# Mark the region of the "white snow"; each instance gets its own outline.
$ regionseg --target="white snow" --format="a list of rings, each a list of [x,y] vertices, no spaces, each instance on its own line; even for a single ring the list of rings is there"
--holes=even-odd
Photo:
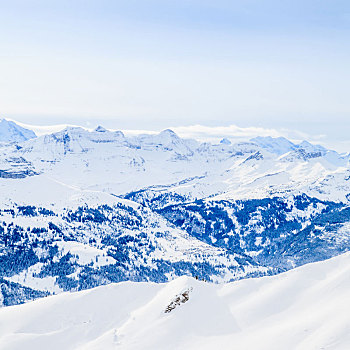
[[[0,143],[22,142],[36,137],[35,133],[32,131],[24,128],[12,121],[4,119],[0,119]]]
[[[75,293],[66,293],[42,299],[22,305],[0,309],[0,350],[28,349],[75,350],[111,349],[143,350],[150,349],[245,349],[274,350],[350,349],[350,252],[326,261],[310,264],[276,276],[244,280],[223,285],[216,285],[198,281],[187,277],[182,277],[165,284],[124,282]],[[169,313],[164,312],[168,305],[181,295],[188,290],[189,298],[188,302],[181,302]]]
[[[56,281],[56,277],[49,276],[43,277],[36,277],[36,274],[40,273],[41,269],[43,265],[42,263],[36,263],[25,270],[16,275],[9,277],[5,277],[6,280],[17,283],[21,284],[23,286],[31,288],[35,290],[48,291],[55,294],[62,292],[62,289],[57,285]]]
[[[107,255],[107,249],[99,249],[88,245],[73,241],[72,242],[62,241],[57,241],[56,243],[62,255],[69,253],[73,255],[78,263],[84,265],[92,264],[93,267],[98,267],[116,263],[115,259]]]
[[[235,199],[262,198],[304,193],[316,198],[338,201],[347,201],[346,196],[350,192],[349,169],[349,157],[305,142],[297,146],[284,138],[256,138],[251,142],[212,144],[183,139],[170,130],[165,130],[159,133],[128,136],[119,131],[110,131],[100,127],[92,131],[77,127],[67,127],[66,129],[20,143],[20,147],[10,146],[3,146],[0,158],[0,171],[4,172],[0,182],[1,197],[0,203],[3,207],[12,202],[33,205],[34,200],[38,205],[72,206],[81,205],[87,197],[87,202],[110,201],[107,194],[123,195],[129,192],[149,188],[159,191],[177,193],[192,199],[211,197],[219,199]],[[10,174],[24,173],[28,171],[37,174],[23,179],[5,178]],[[259,159],[253,158],[257,153]]]

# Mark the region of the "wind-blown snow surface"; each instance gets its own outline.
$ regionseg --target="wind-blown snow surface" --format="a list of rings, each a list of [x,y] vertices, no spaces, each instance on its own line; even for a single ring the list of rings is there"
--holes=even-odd
[[[171,282],[163,284],[126,282],[99,287],[91,290],[48,297],[22,305],[0,309],[0,350],[74,349],[78,350],[117,349],[137,350],[156,349],[240,349],[244,350],[333,349],[346,350],[350,348],[350,253],[329,260],[306,265],[276,276],[244,280],[222,285],[207,284],[188,277],[181,277]],[[169,312],[165,313],[169,305],[176,306]]]

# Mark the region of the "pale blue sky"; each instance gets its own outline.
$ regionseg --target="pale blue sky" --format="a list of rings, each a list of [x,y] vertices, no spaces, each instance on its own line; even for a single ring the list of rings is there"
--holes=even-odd
[[[198,1],[194,0],[162,1],[63,1],[0,1],[0,112],[2,116],[17,119],[25,123],[48,124],[52,123],[101,124],[112,128],[147,129],[198,124],[213,126],[237,125],[294,129],[314,135],[325,134],[331,140],[346,141],[350,123],[350,1],[275,1]]]

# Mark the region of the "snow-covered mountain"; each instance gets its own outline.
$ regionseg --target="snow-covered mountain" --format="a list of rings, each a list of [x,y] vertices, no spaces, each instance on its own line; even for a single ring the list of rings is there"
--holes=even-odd
[[[4,279],[2,305],[18,303],[51,293],[83,289],[124,280],[164,282],[185,274],[214,282],[230,281],[255,276],[274,274],[311,262],[326,259],[349,250],[350,244],[350,181],[349,156],[305,142],[295,144],[283,138],[258,138],[237,144],[226,140],[218,144],[203,143],[179,137],[171,130],[129,137],[118,131],[110,131],[100,126],[92,131],[77,127],[68,127],[61,131],[22,141],[2,145],[0,159],[0,278]]]
[[[287,139],[283,137],[274,138],[272,137],[256,137],[250,140],[268,151],[272,153],[274,153],[278,155],[281,155],[296,149],[298,145],[296,145]]]
[[[87,189],[122,195],[132,191],[162,186],[193,198],[202,198],[223,194],[225,198],[239,199],[260,198],[288,193],[297,194],[303,193],[327,200],[346,200],[346,194],[350,192],[347,180],[349,173],[349,155],[341,155],[335,152],[305,143],[293,146],[291,150],[281,155],[281,147],[270,147],[266,151],[266,142],[271,142],[269,137],[264,144],[261,137],[258,143],[252,142],[233,144],[222,143],[215,145],[182,139],[169,129],[158,134],[142,135],[135,137],[125,137],[122,132],[112,132],[100,127],[91,132],[81,128],[67,128],[59,132],[43,136],[18,144],[2,148],[1,166],[0,170],[3,176],[16,177],[22,171],[21,176],[43,175],[81,189]]]
[[[344,350],[350,348],[350,331],[349,316],[350,302],[349,293],[350,255],[348,253],[326,261],[310,264],[276,276],[244,280],[222,285],[214,285],[183,276],[171,282],[158,284],[125,282],[96,288],[91,290],[46,297],[31,303],[0,309],[0,349],[14,350],[21,349],[64,349],[68,350],[119,349],[135,350],[160,349],[251,349],[272,350],[317,349]]]
[[[7,119],[0,119],[0,143],[22,142],[36,137],[35,133],[32,131],[24,128],[16,124],[15,122],[6,120]]]

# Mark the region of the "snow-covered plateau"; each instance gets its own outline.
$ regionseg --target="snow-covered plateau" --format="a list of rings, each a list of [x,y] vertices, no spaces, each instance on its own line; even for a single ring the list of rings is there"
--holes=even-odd
[[[38,137],[33,132],[6,120],[1,120],[0,128],[0,306],[8,306],[68,291],[77,291],[123,281],[144,282],[169,282],[183,275],[215,283],[228,282],[260,276],[275,275],[308,263],[324,260],[348,252],[350,245],[350,154],[342,154],[308,142],[294,143],[284,138],[259,137],[239,143],[232,143],[227,138],[218,144],[204,143],[180,137],[169,129],[158,133],[127,136],[120,131],[110,131],[100,126],[92,131],[77,127],[68,127],[60,131]]]
[[[350,348],[350,296],[350,254],[346,253],[332,259],[303,266],[275,276],[248,279],[220,285],[208,283],[184,276],[167,283],[123,282],[95,288],[90,290],[47,297],[22,305],[11,306],[0,310],[0,350],[28,349],[77,350],[123,349],[132,350],[208,349],[275,350],[309,350],[313,349],[346,350]]]

